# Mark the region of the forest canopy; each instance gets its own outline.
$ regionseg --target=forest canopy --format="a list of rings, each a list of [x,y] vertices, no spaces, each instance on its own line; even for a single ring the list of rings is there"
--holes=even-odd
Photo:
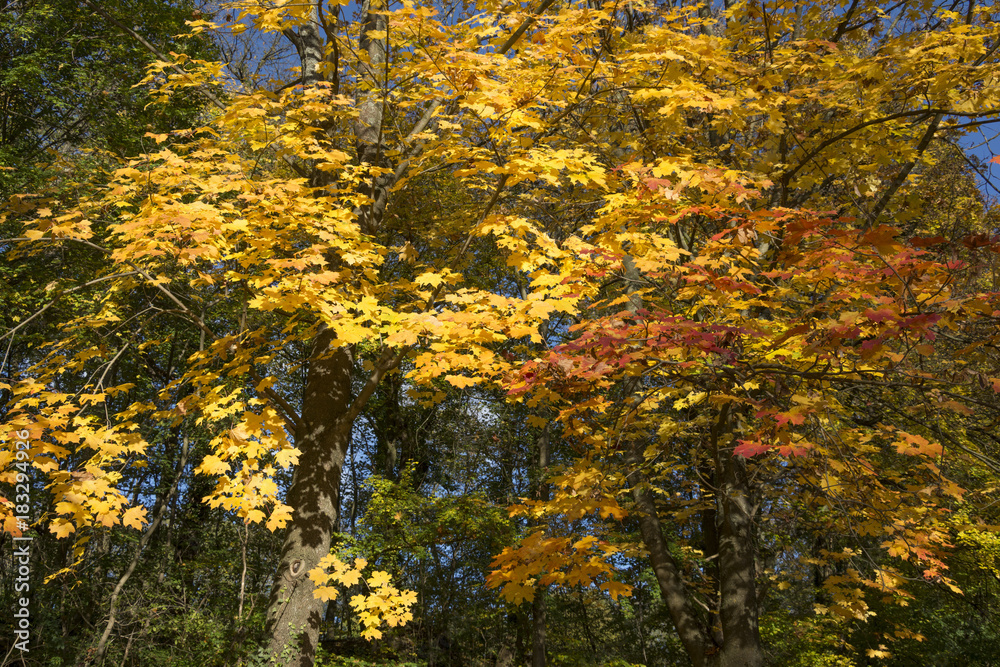
[[[0,331],[0,586],[7,665],[564,665],[733,667],[993,664],[1000,631],[1000,229],[990,145],[1000,121],[1000,5],[975,0],[662,2],[657,0],[295,1],[13,0],[0,7]]]

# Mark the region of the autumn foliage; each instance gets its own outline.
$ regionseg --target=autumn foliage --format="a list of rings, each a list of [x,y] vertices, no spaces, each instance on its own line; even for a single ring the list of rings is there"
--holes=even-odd
[[[770,586],[797,586],[819,572],[814,611],[843,623],[869,620],[873,603],[907,605],[916,587],[933,585],[963,595],[951,563],[957,547],[993,531],[995,486],[969,483],[997,472],[995,430],[1000,382],[996,223],[975,191],[945,202],[932,197],[959,154],[962,137],[1000,114],[995,8],[989,5],[739,2],[716,5],[543,1],[538,7],[490,1],[453,8],[406,0],[364,3],[359,24],[322,2],[228,2],[230,20],[189,22],[194,34],[253,31],[289,35],[302,62],[288,82],[234,81],[222,64],[162,53],[140,83],[163,105],[185,94],[206,100],[199,126],[147,134],[147,151],[86,182],[62,183],[12,199],[4,214],[6,261],[39,264],[56,250],[73,258],[74,268],[37,291],[36,309],[9,323],[8,340],[42,331],[3,368],[3,428],[31,434],[30,467],[5,443],[0,450],[0,482],[30,474],[52,499],[33,527],[75,541],[74,559],[54,579],[84,564],[89,539],[99,527],[144,530],[152,516],[122,480],[152,454],[161,432],[200,433],[207,445],[194,471],[215,480],[205,502],[250,523],[288,532],[269,612],[278,656],[286,605],[309,630],[295,640],[302,661],[315,649],[321,600],[335,600],[339,587],[368,586],[349,600],[370,638],[410,620],[416,594],[393,586],[390,574],[329,554],[339,510],[341,475],[355,423],[388,378],[402,376],[410,405],[434,406],[455,392],[497,394],[527,413],[528,426],[552,441],[560,462],[538,473],[547,488],[509,509],[525,530],[495,558],[487,580],[513,606],[554,590],[596,587],[616,600],[633,592],[618,574],[624,559],[646,558],[687,656],[694,665],[761,665],[766,652],[758,627]],[[2,500],[5,531],[20,535],[13,501]],[[805,536],[797,547],[782,541],[782,532]],[[892,654],[889,637],[870,654]]]

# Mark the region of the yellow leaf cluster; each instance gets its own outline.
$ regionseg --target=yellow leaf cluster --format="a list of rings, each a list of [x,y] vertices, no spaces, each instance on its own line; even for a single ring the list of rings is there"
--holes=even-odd
[[[370,640],[379,638],[383,635],[380,628],[384,625],[391,628],[404,625],[413,618],[411,610],[416,601],[416,593],[408,590],[400,590],[392,585],[390,575],[383,571],[373,571],[365,578],[363,571],[369,563],[364,559],[356,558],[352,564],[348,564],[331,554],[322,559],[315,569],[310,571],[309,576],[315,586],[314,597],[325,600],[332,600],[338,598],[339,590],[330,583],[336,583],[348,589],[362,582],[368,593],[360,593],[351,597],[350,605],[356,612],[361,623],[365,626],[362,636]]]

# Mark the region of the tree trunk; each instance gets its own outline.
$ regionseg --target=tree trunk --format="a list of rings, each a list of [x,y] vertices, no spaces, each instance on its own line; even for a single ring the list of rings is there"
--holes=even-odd
[[[641,536],[649,557],[663,599],[666,604],[673,624],[694,667],[704,667],[710,664],[707,660],[710,643],[704,628],[689,599],[689,593],[670,552],[668,543],[663,535],[652,494],[644,488],[645,480],[639,466],[643,458],[638,446],[629,458],[630,471],[628,478],[637,510]]]
[[[705,573],[710,577],[716,593],[708,598],[708,616],[705,626],[716,646],[722,645],[723,639],[719,617],[719,543],[718,520],[718,491],[720,473],[715,466],[715,461],[713,460],[699,466],[701,479],[700,497],[704,507],[701,513],[702,533],[702,548],[703,556],[706,560]]]
[[[300,423],[296,433],[296,445],[301,453],[288,493],[287,503],[294,511],[286,536],[267,611],[268,654],[276,665],[311,667],[318,644],[324,603],[313,596],[314,585],[307,575],[329,551],[338,516],[341,473],[350,442],[353,421],[350,416],[352,356],[347,348],[337,346],[334,332],[325,329],[316,339],[307,379]],[[370,31],[387,30],[385,15],[373,14],[383,7],[366,0],[363,8],[362,47],[368,51],[370,64],[364,75],[373,85],[373,89],[359,105],[359,120],[355,128],[360,163],[376,164],[385,160],[381,142],[383,102],[380,84],[385,63],[385,41],[371,40]],[[318,2],[314,1],[310,23],[284,33],[295,46],[300,57],[303,85],[312,85],[323,79],[319,72],[324,46]],[[386,201],[383,194],[381,204],[364,207],[359,213],[359,225],[364,233],[374,233]],[[379,191],[378,176],[373,176],[369,194],[377,200]]]
[[[532,603],[532,667],[546,667],[546,587],[537,585]],[[536,494],[539,501],[549,501],[549,486],[546,480],[550,449],[549,428],[547,424],[538,442],[538,451],[539,481]]]
[[[730,438],[728,406],[724,407],[712,434],[721,482],[719,510],[720,514],[719,537],[719,572],[720,618],[724,642],[717,663],[721,667],[760,667],[765,662],[759,633],[756,588],[756,558],[753,541],[753,516],[755,512],[750,495],[745,460],[733,453],[729,443],[722,447],[720,441],[723,437]]]
[[[531,612],[532,649],[531,662],[531,667],[546,667],[546,611],[546,592],[544,587],[537,587],[532,601]]]
[[[267,613],[270,657],[280,666],[311,667],[318,643],[324,602],[313,597],[314,585],[307,575],[329,551],[339,508],[339,491],[342,468],[350,439],[351,425],[345,417],[350,404],[352,359],[346,347],[336,347],[333,331],[327,330],[318,336],[308,374],[300,425],[301,433],[296,432],[296,446],[302,452],[288,492],[287,504],[295,510],[289,525]]]
[[[631,488],[637,511],[641,537],[648,552],[656,580],[674,626],[694,667],[703,667],[708,664],[709,649],[715,646],[691,602],[690,593],[670,552],[668,542],[664,537],[652,493],[646,487],[646,480],[640,466],[644,463],[643,449],[639,443],[634,443],[627,460],[630,471],[626,477]],[[634,294],[643,281],[631,255],[626,254],[623,260],[623,269],[629,301],[627,307],[634,315],[643,305],[641,296]],[[631,395],[636,389],[637,383],[634,379],[627,381],[625,395]]]
[[[358,209],[360,230],[366,234],[373,234],[379,229],[387,203],[388,191],[394,178],[384,150],[385,142],[383,131],[385,104],[385,69],[387,65],[388,23],[383,0],[364,0],[362,7],[363,21],[360,38],[360,48],[368,55],[368,63],[362,72],[364,80],[371,89],[361,93],[358,103],[358,117],[355,123],[355,139],[359,163],[374,170],[360,191],[370,198],[370,203]],[[371,33],[385,34],[385,38],[373,39]]]

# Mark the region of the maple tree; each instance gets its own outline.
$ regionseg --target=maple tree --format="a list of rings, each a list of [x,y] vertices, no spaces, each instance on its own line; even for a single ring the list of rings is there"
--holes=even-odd
[[[163,52],[141,83],[164,104],[179,95],[207,100],[197,127],[147,135],[157,145],[71,198],[41,191],[9,208],[4,224],[22,230],[2,243],[11,260],[27,261],[56,247],[87,258],[86,272],[44,288],[45,310],[73,298],[73,307],[3,384],[5,428],[30,432],[32,469],[45,477],[54,500],[47,530],[74,541],[77,560],[97,527],[143,527],[152,517],[118,487],[130,468],[151,454],[154,427],[208,434],[196,470],[217,480],[206,502],[285,535],[268,611],[268,654],[289,664],[310,664],[319,641],[323,601],[361,580],[366,561],[351,566],[329,554],[339,518],[341,477],[358,417],[390,382],[428,408],[452,391],[499,387],[529,409],[528,424],[575,458],[513,510],[537,527],[497,558],[491,580],[516,604],[548,586],[597,586],[615,599],[632,591],[617,573],[622,558],[646,553],[686,654],[694,665],[762,665],[756,536],[762,522],[790,522],[853,539],[808,555],[795,566],[829,568],[821,611],[852,620],[870,616],[864,589],[905,602],[911,575],[958,590],[947,563],[956,539],[982,545],[991,530],[978,508],[994,491],[971,491],[952,478],[983,467],[996,472],[990,441],[997,393],[995,231],[972,195],[946,206],[921,190],[949,155],[943,143],[996,118],[997,30],[991,5],[746,2],[724,6],[597,3],[381,3],[368,0],[352,22],[343,7],[319,2],[232,2],[229,22],[190,21],[194,34],[252,29],[288,39],[299,56],[298,76],[286,82],[232,81],[221,63]],[[408,620],[414,597],[379,572],[364,577],[372,593],[351,598],[370,635]],[[0,453],[6,483],[23,471],[6,443]],[[12,505],[4,502],[4,530],[18,533]],[[30,313],[7,332],[13,342],[36,317]],[[791,566],[766,573],[781,585],[791,581]],[[631,539],[616,539],[622,521],[637,522]],[[286,494],[276,480],[294,468]],[[873,547],[896,561],[866,557]]]
[[[756,162],[772,184],[729,176],[716,166],[683,172],[673,158],[648,166],[637,161],[621,167],[635,188],[603,208],[592,226],[592,292],[623,281],[626,288],[592,304],[589,317],[571,327],[572,338],[529,363],[516,376],[511,391],[557,410],[564,435],[588,453],[555,481],[559,490],[553,502],[531,502],[516,510],[536,516],[615,517],[624,512],[617,500],[626,489],[670,615],[694,664],[762,664],[764,657],[758,631],[754,525],[763,506],[780,516],[794,510],[816,524],[817,531],[883,538],[876,543],[927,579],[958,589],[947,577],[945,559],[955,535],[967,526],[952,515],[968,502],[967,491],[942,474],[941,457],[996,466],[977,449],[947,434],[976,428],[996,416],[980,409],[994,403],[996,357],[983,353],[962,375],[963,355],[988,343],[996,311],[996,284],[969,281],[970,268],[996,250],[989,235],[964,237],[965,246],[987,254],[939,261],[927,247],[948,243],[943,236],[906,238],[880,218],[917,163],[913,158],[889,178],[889,192],[839,207],[863,219],[766,205],[824,205],[845,175],[818,161],[823,149],[885,119],[859,122],[812,147],[783,145],[786,124],[800,143],[818,131],[797,132],[809,119],[790,121],[795,78],[784,76],[792,92],[772,114],[783,118],[768,131],[782,136],[770,144],[746,143],[763,154]],[[533,583],[588,582],[613,570],[609,554],[589,553],[586,539],[575,543],[536,533],[498,558],[492,579],[512,601],[533,595]],[[812,556],[815,563],[842,563],[843,573],[825,578],[832,603],[816,607],[848,619],[866,619],[865,586],[891,598],[905,598],[904,575],[894,565],[863,562],[864,541]],[[685,582],[686,563],[672,552],[660,524],[667,520],[701,537],[682,542],[697,550],[697,586]],[[673,519],[663,519],[653,490],[677,474],[687,481],[679,494],[690,499]],[[871,406],[866,386],[878,387],[882,412],[869,421],[858,417],[857,393]],[[773,49],[766,63],[779,69],[802,57],[802,51]],[[916,148],[924,156],[941,118],[930,122]],[[894,214],[896,223],[907,223],[920,208],[913,205]],[[852,170],[870,159],[853,140]],[[736,126],[732,115],[712,111],[720,129]],[[957,415],[947,429],[935,423],[941,408]],[[747,186],[769,186],[770,197],[748,191]],[[786,509],[781,499],[792,490],[796,503]],[[868,655],[891,655],[884,643]],[[825,179],[804,175],[814,164]],[[961,224],[977,224],[967,208]],[[813,105],[822,100],[809,80]],[[888,391],[905,400],[884,400]]]

